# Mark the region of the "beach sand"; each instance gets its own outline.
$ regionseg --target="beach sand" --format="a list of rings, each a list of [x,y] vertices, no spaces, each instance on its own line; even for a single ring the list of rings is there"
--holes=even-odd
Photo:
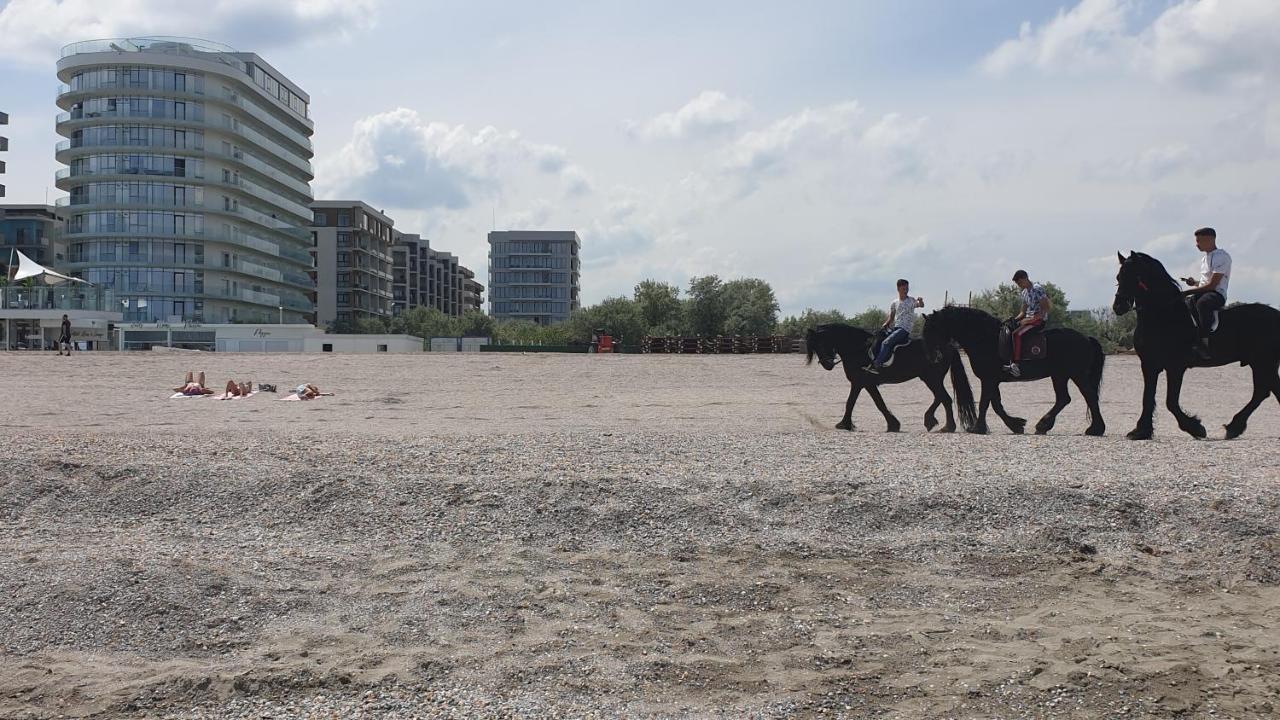
[[[926,434],[921,419],[931,397],[919,382],[884,390],[905,431],[892,435],[865,394],[855,414],[857,432],[836,431],[848,383],[797,356],[616,356],[496,354],[385,356],[152,353],[0,354],[0,706],[2,718],[103,717],[1273,717],[1280,712],[1280,407],[1269,399],[1239,441],[1196,441],[1180,433],[1160,402],[1155,442],[1125,441],[1137,415],[1141,384],[1136,358],[1110,358],[1103,392],[1108,436],[1084,438],[1085,410],[1077,395],[1049,437],[1013,436],[992,416],[990,436]],[[231,377],[291,386],[310,381],[337,395],[310,402],[280,402],[268,393],[244,401],[166,400],[187,369],[203,370],[218,389]],[[1183,399],[1216,437],[1250,392],[1247,368],[1192,372]],[[1053,401],[1049,383],[1004,386],[1006,408],[1034,422]]]

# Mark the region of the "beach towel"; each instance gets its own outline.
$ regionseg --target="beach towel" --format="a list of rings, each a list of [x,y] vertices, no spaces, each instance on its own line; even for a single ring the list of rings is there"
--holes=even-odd
[[[196,398],[211,397],[211,396],[202,394],[198,395],[189,395],[179,392],[171,395],[169,399]]]
[[[251,391],[250,394],[237,396],[238,395],[232,395],[225,393],[219,395],[209,396],[216,400],[238,400],[250,398],[259,393],[257,391]]]

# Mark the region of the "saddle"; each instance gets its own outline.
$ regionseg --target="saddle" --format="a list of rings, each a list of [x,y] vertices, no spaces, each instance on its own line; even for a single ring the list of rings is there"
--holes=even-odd
[[[1199,328],[1199,314],[1195,307],[1193,298],[1188,298],[1186,304],[1191,316],[1193,325]],[[1211,326],[1209,329],[1209,335],[1215,333],[1219,326],[1221,313],[1224,308],[1220,308],[1213,311]]]
[[[876,332],[873,338],[873,342],[869,345],[867,356],[870,361],[874,361],[888,336],[889,332],[882,329]],[[915,338],[910,338],[907,342],[897,346],[892,350],[882,367],[886,368],[892,366],[896,358],[897,353],[915,342]]]
[[[1047,338],[1044,332],[1045,326],[1040,324],[1022,336],[1022,361],[1044,360],[1047,356]],[[1003,363],[1011,363],[1013,352],[1012,333],[1018,326],[1011,322],[1006,322],[1001,328],[998,341],[998,352]]]

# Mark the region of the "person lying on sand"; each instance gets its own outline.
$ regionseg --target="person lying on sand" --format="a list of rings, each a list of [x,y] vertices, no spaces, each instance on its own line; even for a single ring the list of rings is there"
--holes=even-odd
[[[301,400],[310,400],[322,396],[332,396],[334,393],[323,393],[316,385],[308,383],[297,386],[295,393]]]
[[[226,397],[246,397],[252,393],[253,381],[248,381],[241,383],[237,383],[232,380],[228,380],[225,390]]]
[[[190,371],[188,371],[182,386],[173,389],[174,392],[189,396],[212,395],[214,391],[205,386],[205,372],[200,372],[197,377]]]

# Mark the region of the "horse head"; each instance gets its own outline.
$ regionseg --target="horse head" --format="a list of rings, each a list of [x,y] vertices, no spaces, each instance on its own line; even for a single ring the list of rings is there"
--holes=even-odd
[[[831,371],[836,366],[834,345],[830,330],[827,326],[820,326],[809,329],[806,334],[806,364],[811,364],[816,355],[821,366],[826,370]]]
[[[1152,295],[1162,291],[1175,297],[1178,293],[1178,286],[1158,260],[1144,253],[1131,251],[1127,258],[1122,254],[1117,252],[1120,269],[1117,275],[1117,288],[1112,309],[1119,317],[1147,301]]]
[[[944,349],[954,341],[954,335],[946,314],[940,310],[925,315],[922,334],[923,348],[926,359],[930,362],[936,364],[943,362],[945,356]]]

